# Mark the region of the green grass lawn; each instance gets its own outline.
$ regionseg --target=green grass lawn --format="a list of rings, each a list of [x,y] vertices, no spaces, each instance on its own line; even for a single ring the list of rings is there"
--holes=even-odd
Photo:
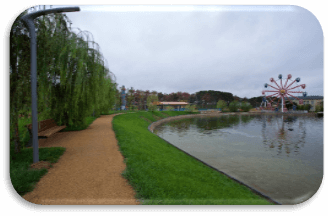
[[[27,149],[22,149],[20,153],[15,153],[11,152],[10,159],[10,176],[12,184],[14,188],[18,194],[23,195],[33,190],[35,185],[40,179],[43,175],[47,173],[47,169],[45,168],[38,170],[31,169],[29,168],[33,161],[33,148],[25,148]],[[39,161],[48,161],[54,164],[64,152],[66,148],[58,147],[53,147],[49,148],[39,148]]]
[[[113,121],[113,126],[119,143],[120,149],[125,159],[127,167],[123,174],[129,181],[137,193],[137,198],[141,200],[143,204],[160,204],[171,205],[184,204],[200,205],[204,204],[208,205],[253,204],[272,204],[252,192],[246,187],[239,184],[172,146],[147,130],[150,123],[169,116],[173,116],[191,113],[185,112],[164,111],[166,112],[139,112],[116,116]],[[33,149],[23,148],[20,154],[14,154],[11,147],[10,164],[10,175],[12,183],[16,191],[21,195],[33,190],[34,186],[47,171],[47,169],[35,170],[28,169],[33,162]],[[54,164],[64,152],[65,148],[55,147],[57,148],[40,148],[39,153],[40,157],[40,161],[48,161]],[[29,124],[28,120],[21,120],[19,125],[22,129],[20,135],[22,141],[28,140],[29,136],[24,129],[24,125]],[[72,128],[69,130],[81,130],[86,128],[97,118],[89,116],[84,127],[77,128]],[[116,111],[113,113],[120,113],[120,111]]]
[[[137,199],[141,200],[142,204],[185,205],[267,205],[272,203],[257,195],[246,187],[238,183],[217,171],[207,166],[169,144],[148,130],[149,123],[156,121],[160,118],[191,113],[185,112],[164,111],[166,112],[145,112],[129,113],[114,117],[113,122],[113,126],[120,149],[124,157],[127,167],[123,174],[133,187],[137,194]]]

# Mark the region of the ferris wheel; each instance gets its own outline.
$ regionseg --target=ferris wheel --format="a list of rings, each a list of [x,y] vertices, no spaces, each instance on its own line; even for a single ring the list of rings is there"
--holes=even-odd
[[[264,86],[266,88],[270,87],[270,90],[263,90],[262,93],[264,95],[263,99],[263,103],[265,103],[267,107],[271,108],[272,107],[276,106],[278,108],[281,103],[281,108],[282,112],[286,112],[287,111],[286,104],[286,98],[292,105],[293,103],[290,98],[291,98],[295,99],[299,101],[299,104],[303,104],[303,100],[295,96],[294,94],[301,94],[305,97],[307,96],[307,92],[301,91],[299,90],[300,88],[305,89],[307,85],[303,84],[293,86],[293,84],[301,82],[299,77],[292,81],[291,79],[293,75],[289,74],[288,75],[286,80],[283,85],[283,79],[281,74],[279,74],[278,79],[279,80],[274,80],[274,78],[270,78],[270,81],[275,84],[275,86],[265,83]],[[291,81],[290,85],[287,81]],[[280,85],[278,84],[280,79]]]

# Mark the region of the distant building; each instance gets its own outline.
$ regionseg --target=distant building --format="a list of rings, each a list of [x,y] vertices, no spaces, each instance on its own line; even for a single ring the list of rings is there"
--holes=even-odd
[[[302,97],[298,97],[298,98],[303,100],[303,103],[304,105],[309,104],[311,105],[311,107],[310,111],[315,111],[315,108],[318,104],[319,106],[322,101],[323,103],[323,96],[305,96],[307,97],[300,96]],[[293,102],[294,102],[299,105],[299,101],[293,97],[289,97],[289,99]]]
[[[170,106],[174,107],[176,109],[180,110],[185,108],[189,103],[185,102],[156,102],[156,105],[161,109],[165,109],[165,107]]]

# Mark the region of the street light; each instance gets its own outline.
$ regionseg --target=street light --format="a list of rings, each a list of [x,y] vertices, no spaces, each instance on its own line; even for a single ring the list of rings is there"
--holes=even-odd
[[[40,16],[45,15],[52,13],[73,12],[80,11],[80,7],[68,7],[66,8],[54,8],[35,12],[24,15],[21,19],[29,30],[30,38],[30,50],[31,82],[31,86],[32,108],[32,132],[33,154],[33,164],[39,161],[38,137],[38,131],[37,96],[37,46],[36,35],[35,30],[34,19]]]

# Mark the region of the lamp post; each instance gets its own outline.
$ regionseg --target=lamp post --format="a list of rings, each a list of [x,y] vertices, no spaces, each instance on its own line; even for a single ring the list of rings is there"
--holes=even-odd
[[[65,8],[56,8],[38,11],[24,15],[21,19],[29,30],[30,40],[30,52],[31,80],[32,114],[32,132],[33,154],[33,164],[39,161],[38,137],[38,129],[37,96],[37,45],[35,27],[34,23],[34,19],[40,16],[45,15],[52,13],[73,12],[80,11],[80,7],[69,7]]]

